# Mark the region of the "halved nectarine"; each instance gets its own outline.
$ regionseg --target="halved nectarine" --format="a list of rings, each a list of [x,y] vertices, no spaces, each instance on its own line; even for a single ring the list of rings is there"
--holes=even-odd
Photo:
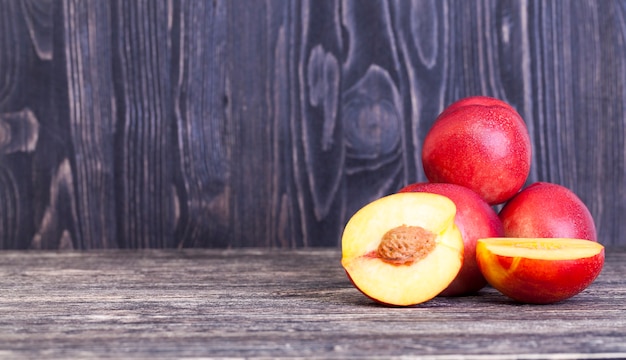
[[[478,264],[484,276],[493,287],[512,299],[522,303],[545,304],[554,303],[570,298],[584,290],[595,280],[602,270],[605,254],[603,246],[596,242],[584,239],[554,238],[489,238],[478,240],[476,250]]]
[[[442,195],[427,193],[396,193],[376,200],[366,205],[354,214],[345,227],[342,237],[342,265],[355,287],[368,297],[382,304],[401,306],[415,305],[431,299],[436,296],[450,284],[459,272],[463,261],[463,240],[460,232],[454,222],[457,207],[450,199]]]

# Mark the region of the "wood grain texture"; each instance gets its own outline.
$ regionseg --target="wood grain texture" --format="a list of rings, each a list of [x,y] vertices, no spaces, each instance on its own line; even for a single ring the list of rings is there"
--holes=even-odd
[[[62,249],[214,247],[290,247],[337,246],[346,220],[362,205],[412,182],[425,180],[420,157],[422,141],[437,115],[446,105],[464,96],[480,94],[498,97],[511,103],[525,118],[533,145],[533,162],[528,183],[545,180],[572,188],[591,210],[602,244],[625,244],[626,222],[620,220],[626,208],[626,108],[626,2],[622,0],[561,2],[517,0],[437,1],[433,0],[387,1],[318,0],[314,1],[226,1],[162,0],[150,1],[0,0],[0,242],[0,249]]]
[[[0,356],[7,358],[294,358],[345,359],[349,358],[502,359],[563,359],[624,358],[626,354],[626,278],[626,249],[607,249],[604,271],[589,288],[571,299],[553,305],[523,305],[512,302],[491,288],[484,289],[475,296],[452,298],[437,298],[415,307],[395,308],[379,306],[353,288],[339,262],[340,250],[278,250],[256,249],[217,250],[194,249],[174,250],[55,252],[25,252],[7,251],[0,254],[0,288],[4,289],[0,302]]]

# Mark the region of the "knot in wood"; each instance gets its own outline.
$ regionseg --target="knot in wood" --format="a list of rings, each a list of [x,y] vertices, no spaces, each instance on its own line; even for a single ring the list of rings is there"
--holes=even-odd
[[[434,250],[436,244],[435,240],[436,238],[435,234],[419,226],[413,226],[401,225],[386,232],[383,236],[377,250],[378,257],[385,262],[396,265],[409,265],[425,257]]]

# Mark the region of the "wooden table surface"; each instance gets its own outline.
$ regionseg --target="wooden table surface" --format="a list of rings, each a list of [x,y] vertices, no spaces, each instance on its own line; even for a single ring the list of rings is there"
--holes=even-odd
[[[340,251],[336,249],[286,250],[227,250],[52,252],[0,252],[0,358],[195,358],[200,357],[241,358],[394,358],[418,356],[431,359],[590,358],[626,358],[626,249],[607,249],[607,260],[602,274],[586,291],[564,302],[551,305],[525,305],[514,303],[488,287],[475,296],[459,298],[437,298],[419,306],[408,308],[389,308],[375,304],[353,288],[339,264]]]

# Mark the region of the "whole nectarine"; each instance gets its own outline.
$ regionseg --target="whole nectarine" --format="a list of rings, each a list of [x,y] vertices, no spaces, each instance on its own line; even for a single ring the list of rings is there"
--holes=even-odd
[[[595,280],[602,270],[605,255],[604,248],[601,244],[589,240],[556,238],[542,239],[516,238],[490,238],[488,239],[479,239],[477,245],[477,259],[479,266],[485,277],[491,285],[505,295],[519,302],[538,304],[547,304],[561,301],[572,297],[584,290]]]
[[[461,234],[454,222],[456,207],[450,199],[441,195],[426,193],[396,193],[376,200],[364,206],[352,216],[346,225],[342,237],[342,264],[349,278],[358,290],[370,298],[382,304],[401,306],[415,305],[431,299],[436,296],[450,284],[461,268],[463,257],[463,242]]]
[[[574,192],[559,184],[544,182],[537,182],[525,188],[503,206],[499,213],[504,229],[505,237],[550,238],[576,238],[597,241],[596,227],[592,216],[588,208]]]
[[[430,182],[452,183],[464,186],[476,192],[490,205],[503,203],[520,190],[526,181],[530,171],[531,155],[531,144],[528,130],[522,118],[516,110],[505,102],[491,97],[473,96],[458,101],[452,104],[439,115],[425,137],[422,149],[422,162],[425,174]]]
[[[504,236],[502,224],[495,210],[473,191],[460,185],[444,183],[412,183],[403,188],[398,192],[424,192],[438,194],[448,197],[455,203],[457,210],[455,218],[455,223],[461,232],[464,243],[464,259],[461,271],[454,280],[440,295],[445,296],[453,296],[466,295],[477,292],[487,284],[477,264],[475,254],[476,242],[478,238],[497,237]]]

